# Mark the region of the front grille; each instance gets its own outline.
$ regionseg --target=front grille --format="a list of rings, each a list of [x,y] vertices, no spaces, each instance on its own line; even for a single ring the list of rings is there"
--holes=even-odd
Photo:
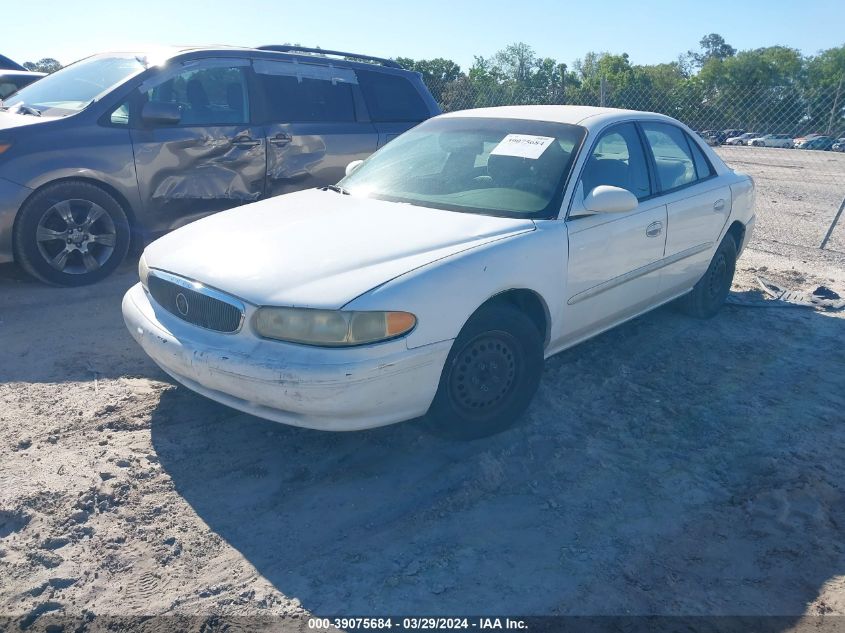
[[[160,273],[151,271],[148,280],[148,289],[155,301],[168,312],[185,321],[204,328],[225,333],[236,332],[240,327],[243,316],[243,308],[236,305],[237,300],[233,299],[228,301],[211,295],[220,294],[203,288],[193,289],[187,287],[191,282],[179,280],[186,286],[161,278]]]

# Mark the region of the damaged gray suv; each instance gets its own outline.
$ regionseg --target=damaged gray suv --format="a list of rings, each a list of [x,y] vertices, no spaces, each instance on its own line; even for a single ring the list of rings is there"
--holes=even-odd
[[[406,71],[393,61],[356,54],[288,46],[267,46],[256,48],[198,48],[170,50],[162,54],[142,53],[103,54],[84,59],[15,93],[0,105],[0,262],[16,261],[32,276],[58,285],[81,285],[103,279],[121,263],[133,240],[141,243],[202,216],[263,198],[306,188],[336,184],[343,176],[346,165],[369,154],[412,126],[440,112],[419,74]]]

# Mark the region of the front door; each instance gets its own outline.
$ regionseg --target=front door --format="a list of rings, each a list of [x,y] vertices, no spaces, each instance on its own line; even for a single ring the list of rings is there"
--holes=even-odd
[[[147,124],[139,119],[131,131],[140,196],[146,208],[150,229],[159,230],[174,228],[204,215],[256,200],[263,194],[266,163],[264,132],[250,122],[250,102],[247,77],[250,61],[245,59],[215,59],[190,60],[164,70],[140,86],[139,111],[146,102],[165,102],[177,105],[181,114],[180,122],[168,124]]]
[[[659,289],[660,272],[659,268],[664,252],[667,218],[667,207],[661,200],[652,198],[654,187],[638,131],[632,122],[614,126],[602,133],[594,147],[581,175],[567,225],[569,252],[565,314],[563,318],[562,343],[573,342],[606,328],[627,317],[644,310],[654,301]],[[638,208],[626,213],[600,213],[589,215],[579,215],[580,202],[586,194],[599,185],[617,186],[632,191],[640,201]]]
[[[378,148],[378,136],[375,129],[366,117],[355,73],[352,69],[336,67],[328,64],[289,61],[255,60],[254,65],[257,86],[262,97],[262,119],[267,142],[267,195],[272,196],[302,189],[335,184],[345,175],[345,168],[351,162],[365,158]]]

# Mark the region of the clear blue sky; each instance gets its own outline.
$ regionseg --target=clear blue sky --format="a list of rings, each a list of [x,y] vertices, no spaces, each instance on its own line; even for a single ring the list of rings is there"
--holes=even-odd
[[[805,55],[845,43],[845,0],[712,0],[695,4],[681,0],[666,1],[604,0],[572,2],[561,0],[428,0],[424,2],[361,0],[207,0],[203,3],[184,0],[145,0],[135,3],[95,0],[48,2],[32,6],[10,0],[3,14],[4,27],[0,52],[22,63],[52,56],[65,64],[91,53],[160,44],[217,44],[250,45],[291,42],[390,57],[401,56],[417,58],[448,57],[467,69],[476,55],[489,56],[511,42],[525,41],[540,55],[568,63],[590,51],[628,52],[635,65],[671,61],[683,52],[696,47],[702,35],[716,31],[738,50],[778,44],[799,48]]]

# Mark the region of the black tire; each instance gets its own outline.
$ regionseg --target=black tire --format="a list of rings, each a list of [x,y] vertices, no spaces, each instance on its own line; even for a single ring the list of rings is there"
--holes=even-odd
[[[466,323],[452,346],[442,373],[437,393],[427,415],[428,422],[433,431],[439,435],[456,439],[473,439],[492,435],[512,426],[526,410],[538,387],[543,367],[543,339],[535,325],[526,315],[510,305],[503,303],[489,305],[478,310]]]
[[[696,283],[691,292],[680,299],[679,305],[684,312],[691,316],[699,318],[710,318],[719,312],[730,291],[735,271],[737,252],[737,246],[732,235],[726,235],[722,242],[716,251],[703,277]]]
[[[126,256],[130,240],[130,229],[126,214],[115,198],[96,185],[78,181],[65,181],[46,186],[35,193],[22,207],[16,220],[13,237],[15,258],[25,271],[34,277],[48,283],[65,286],[79,286],[99,281],[113,272]]]

